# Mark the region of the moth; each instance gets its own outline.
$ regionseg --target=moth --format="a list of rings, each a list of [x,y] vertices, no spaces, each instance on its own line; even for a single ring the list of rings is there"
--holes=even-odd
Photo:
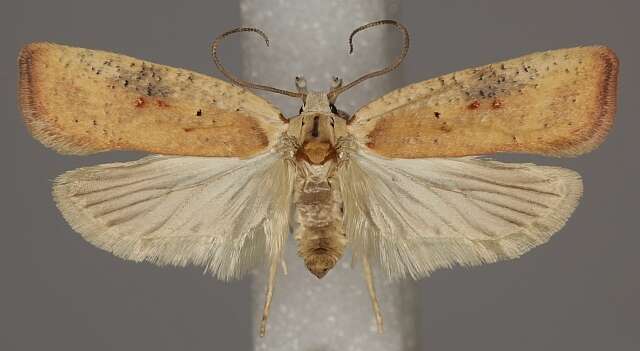
[[[136,150],[156,154],[133,162],[106,164],[72,170],[56,178],[53,188],[54,200],[67,222],[90,243],[125,259],[165,265],[198,265],[222,280],[238,278],[255,267],[267,267],[269,277],[260,334],[264,335],[276,277],[290,231],[297,242],[297,252],[311,273],[322,279],[350,248],[354,261],[362,264],[378,328],[382,331],[382,318],[375,292],[372,265],[391,278],[422,278],[437,269],[456,265],[469,266],[515,258],[550,239],[566,222],[581,198],[582,184],[579,174],[565,168],[497,162],[482,156],[502,152],[538,154],[558,157],[575,156],[591,151],[601,143],[613,123],[616,106],[618,60],[612,50],[601,46],[580,47],[536,53],[415,83],[386,94],[350,115],[337,108],[337,96],[359,83],[394,70],[407,55],[410,37],[406,28],[394,20],[381,20],[358,27],[348,36],[351,53],[355,34],[378,25],[394,26],[403,36],[404,44],[401,53],[388,67],[371,72],[345,85],[340,78],[334,78],[328,91],[310,91],[303,77],[295,77],[295,92],[241,80],[225,69],[216,54],[221,40],[234,33],[254,32],[270,44],[265,33],[255,28],[239,28],[223,33],[212,42],[212,56],[217,67],[232,83],[185,70],[156,64],[113,53],[46,43],[27,44],[19,54],[19,104],[30,133],[46,146],[62,154],[84,155],[115,150]],[[275,106],[247,89],[265,90],[301,99],[300,114],[287,119]]]

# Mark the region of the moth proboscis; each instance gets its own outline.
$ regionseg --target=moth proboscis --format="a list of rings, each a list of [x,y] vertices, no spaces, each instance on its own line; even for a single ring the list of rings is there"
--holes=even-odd
[[[476,156],[502,152],[526,153],[553,156],[578,156],[599,146],[612,124],[616,107],[618,60],[609,48],[598,46],[553,50],[453,73],[395,90],[366,105],[350,116],[336,107],[339,94],[365,80],[394,70],[409,51],[409,34],[404,26],[389,19],[358,27],[349,37],[350,51],[355,33],[379,25],[392,25],[405,36],[402,52],[389,67],[369,73],[344,86],[337,76],[328,91],[309,91],[303,77],[295,78],[296,92],[243,81],[225,70],[217,56],[218,43],[230,34],[251,31],[268,40],[262,30],[240,27],[216,37],[211,48],[216,66],[234,84],[193,72],[152,63],[117,54],[48,43],[29,43],[19,54],[19,104],[27,126],[36,140],[63,154],[83,155],[113,150],[135,150],[157,154],[132,162],[106,164],[70,171],[56,178],[52,194],[67,222],[89,242],[124,259],[182,266],[198,264],[222,280],[233,279],[262,264],[270,272],[260,335],[264,334],[279,263],[293,223],[298,224],[294,237],[305,266],[320,279],[329,272],[349,246],[355,261],[362,263],[379,330],[383,331],[370,262],[390,278],[420,278],[441,267],[477,265],[516,257],[545,242],[564,225],[579,201],[583,185],[577,172],[557,167],[503,163]],[[262,89],[302,99],[301,114],[287,119],[276,107],[247,89]]]

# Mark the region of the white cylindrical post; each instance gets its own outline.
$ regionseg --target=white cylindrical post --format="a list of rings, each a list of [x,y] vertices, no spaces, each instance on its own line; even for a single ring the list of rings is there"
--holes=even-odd
[[[302,351],[344,351],[348,350],[385,351],[409,351],[417,349],[417,321],[416,288],[413,282],[387,282],[381,274],[375,274],[376,286],[385,322],[384,335],[377,334],[373,312],[361,266],[352,269],[349,255],[345,255],[335,268],[320,281],[310,273],[296,254],[295,240],[290,238],[285,255],[289,275],[278,274],[271,313],[265,338],[258,337],[258,326],[263,307],[266,272],[261,270],[255,277],[252,289],[252,308],[255,324],[255,350]],[[266,47],[258,36],[248,33],[242,34],[243,78],[259,83],[295,91],[294,76],[303,74],[311,90],[328,90],[333,74],[342,77],[346,83],[367,72],[387,65],[399,52],[402,42],[400,34],[392,28],[380,27],[359,34],[355,39],[355,54],[348,56],[347,38],[350,32],[358,26],[376,20],[397,18],[400,1],[369,0],[327,1],[241,0],[242,26],[261,28],[270,37],[270,47]],[[398,72],[370,80],[340,96],[336,104],[339,109],[352,113],[358,107],[398,86],[400,81]],[[265,96],[281,108],[288,116],[295,115],[301,106],[301,100],[270,94]]]

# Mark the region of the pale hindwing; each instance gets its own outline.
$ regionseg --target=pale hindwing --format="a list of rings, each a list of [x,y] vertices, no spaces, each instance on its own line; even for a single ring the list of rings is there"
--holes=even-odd
[[[221,279],[237,278],[266,258],[278,259],[289,231],[290,200],[294,174],[289,162],[274,151],[250,159],[195,157],[150,156],[134,162],[107,164],[70,171],[57,178],[54,187],[54,197],[61,212],[72,227],[91,243],[122,258],[138,261],[148,261],[161,265],[201,265]]]
[[[365,254],[378,263],[391,278],[400,278],[408,275],[414,278],[425,276],[436,269],[456,265],[470,266],[518,257],[530,249],[545,242],[562,227],[577,205],[582,191],[582,183],[579,175],[572,170],[528,164],[508,164],[472,157],[441,159],[385,159],[359,149],[350,155],[338,172],[344,205],[345,230],[356,255]]]

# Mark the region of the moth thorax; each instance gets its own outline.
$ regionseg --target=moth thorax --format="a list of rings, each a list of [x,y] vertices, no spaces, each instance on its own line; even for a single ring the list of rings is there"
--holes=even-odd
[[[327,161],[335,157],[336,154],[335,149],[332,145],[326,142],[308,141],[303,145],[301,150],[304,155],[304,159],[312,164],[317,165],[323,164]]]
[[[301,234],[298,241],[298,255],[303,258],[305,264],[309,271],[319,278],[324,277],[329,270],[331,270],[342,256],[346,245],[346,237],[341,233],[341,229],[333,225],[321,228],[305,228]]]
[[[302,145],[298,153],[298,158],[306,161],[314,165],[320,165],[335,157],[335,145],[336,137],[334,129],[335,122],[334,118],[331,114],[323,113],[303,113],[299,118],[301,119],[299,137],[299,144]]]

